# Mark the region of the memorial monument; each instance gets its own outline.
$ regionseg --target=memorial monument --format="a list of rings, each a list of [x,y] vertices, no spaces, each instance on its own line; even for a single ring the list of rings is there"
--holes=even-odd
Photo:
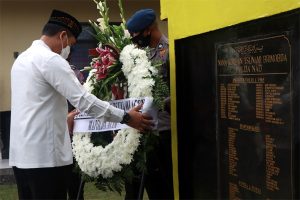
[[[180,198],[205,199],[209,198],[230,199],[299,199],[299,120],[300,64],[299,60],[300,50],[299,38],[300,10],[297,9],[269,17],[255,20],[210,32],[182,39],[175,41],[176,67],[178,137]]]

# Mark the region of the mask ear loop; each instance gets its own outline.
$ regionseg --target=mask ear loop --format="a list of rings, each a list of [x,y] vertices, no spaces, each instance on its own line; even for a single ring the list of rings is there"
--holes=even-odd
[[[67,46],[69,46],[68,38],[68,34],[66,30],[67,43]]]
[[[67,42],[67,46],[69,46],[68,40],[68,36],[66,30],[65,33],[66,31]],[[64,48],[63,45],[63,40],[60,36],[60,38],[62,42],[62,50]],[[62,31],[62,33],[61,36],[63,33]]]
[[[63,40],[60,34],[61,46],[61,53],[63,49]]]

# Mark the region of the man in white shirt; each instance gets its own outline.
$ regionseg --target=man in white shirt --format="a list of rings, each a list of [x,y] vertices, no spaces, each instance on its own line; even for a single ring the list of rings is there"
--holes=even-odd
[[[77,79],[67,61],[65,60],[68,56],[70,46],[76,43],[76,39],[82,30],[80,24],[73,16],[61,11],[53,10],[48,23],[44,26],[41,38],[33,42],[31,46],[18,57],[13,65],[11,72],[11,80],[12,96],[10,148],[10,158],[9,163],[13,168],[18,188],[19,199],[66,199],[66,192],[68,176],[72,162],[72,153],[70,139],[67,124],[67,103],[66,99],[75,107],[84,112],[96,118],[101,118],[107,121],[126,123],[128,125],[141,131],[151,128],[152,124],[150,117],[139,112],[140,106],[133,109],[127,113],[119,109],[112,106],[107,102],[99,100],[93,95],[87,92]]]

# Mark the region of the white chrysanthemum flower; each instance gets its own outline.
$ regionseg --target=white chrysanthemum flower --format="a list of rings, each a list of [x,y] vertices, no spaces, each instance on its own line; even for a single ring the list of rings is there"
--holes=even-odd
[[[136,133],[138,133],[138,131],[132,128],[127,128],[119,131],[112,143],[111,143],[104,148],[100,146],[95,147],[90,140],[90,134],[86,134],[80,133],[74,134],[73,139],[72,145],[74,154],[79,166],[83,172],[87,173],[90,177],[96,177],[101,174],[103,178],[107,178],[112,177],[114,172],[119,172],[122,168],[122,164],[130,164],[133,155],[139,144],[139,139],[141,135]],[[86,145],[82,145],[83,142]],[[116,148],[120,146],[122,148]]]
[[[93,84],[92,86],[93,82],[92,80],[94,73],[95,75],[96,69],[94,69],[90,70],[90,71],[85,83],[84,82],[84,86],[87,90],[87,91],[91,93],[93,89]]]
[[[120,60],[123,64],[123,60],[122,62],[124,55],[126,57],[131,54],[129,53],[132,52],[135,47],[135,45],[131,44],[129,45],[125,46],[121,52],[120,56]]]

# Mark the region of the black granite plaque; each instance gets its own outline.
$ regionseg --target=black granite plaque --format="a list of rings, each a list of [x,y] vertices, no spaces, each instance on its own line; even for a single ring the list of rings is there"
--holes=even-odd
[[[180,199],[299,199],[299,172],[300,168],[299,164],[300,106],[300,40],[300,9],[291,11],[247,22],[202,34],[193,36],[175,41],[176,65],[177,123],[179,187]]]
[[[250,199],[290,199],[293,197],[292,178],[292,144],[291,121],[292,117],[291,108],[292,104],[291,87],[291,49],[288,32],[281,35],[267,36],[260,36],[255,39],[243,39],[238,42],[218,44],[216,48],[217,88],[218,103],[217,115],[220,161],[220,166],[221,196],[229,197],[229,199],[245,198]]]

